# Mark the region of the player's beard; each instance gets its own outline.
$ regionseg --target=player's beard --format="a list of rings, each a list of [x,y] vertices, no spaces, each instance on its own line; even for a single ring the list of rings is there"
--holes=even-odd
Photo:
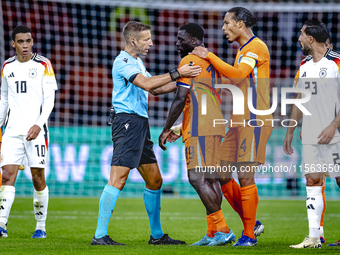
[[[310,50],[312,49],[305,47],[307,46],[303,46],[300,41],[300,46],[304,49],[302,49],[304,57],[305,56],[311,55],[310,54]]]
[[[304,48],[303,51],[303,55],[306,56],[310,55],[310,49],[308,48]]]

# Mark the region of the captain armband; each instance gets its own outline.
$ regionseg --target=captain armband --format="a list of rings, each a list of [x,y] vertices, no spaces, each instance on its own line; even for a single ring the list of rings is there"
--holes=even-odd
[[[240,63],[244,63],[247,64],[253,68],[256,66],[257,61],[255,59],[248,57],[243,57]]]

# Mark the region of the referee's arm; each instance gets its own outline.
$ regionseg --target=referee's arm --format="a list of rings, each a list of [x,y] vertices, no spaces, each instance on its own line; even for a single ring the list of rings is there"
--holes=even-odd
[[[140,73],[138,73],[133,80],[133,81],[130,80],[133,84],[147,91],[160,87],[173,81],[172,77],[169,73],[161,75],[149,77],[147,77]],[[189,64],[187,64],[178,69],[178,70],[180,77],[195,77],[200,74],[201,70],[201,66],[189,66]]]

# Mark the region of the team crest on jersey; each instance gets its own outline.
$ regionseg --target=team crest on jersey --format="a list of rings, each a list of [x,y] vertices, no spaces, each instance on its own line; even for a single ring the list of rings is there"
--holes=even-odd
[[[321,68],[319,73],[319,77],[322,78],[326,77],[327,73],[326,69],[327,71],[327,68]]]
[[[243,55],[242,53],[239,57],[238,61],[237,62],[238,66],[239,65],[242,59]]]
[[[29,77],[31,78],[35,78],[37,75],[37,70],[35,68],[31,68],[29,71]]]

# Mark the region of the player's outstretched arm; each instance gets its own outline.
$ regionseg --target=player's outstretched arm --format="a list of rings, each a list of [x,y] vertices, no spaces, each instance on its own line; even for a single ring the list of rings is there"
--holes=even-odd
[[[177,89],[176,82],[171,82],[165,85],[149,91],[152,95],[157,96],[157,95],[169,93],[175,91]]]
[[[189,64],[187,64],[178,69],[179,75],[176,79],[170,75],[170,73],[165,74],[156,76],[148,77],[147,77],[140,73],[136,76],[132,83],[137,86],[147,91],[158,88],[159,87],[169,83],[177,79],[177,78],[186,77],[195,77],[199,75],[201,71],[201,67],[199,66],[189,66]]]
[[[238,79],[234,82],[239,83],[249,75],[253,69],[256,63],[254,59],[246,57],[243,64],[243,62],[241,62],[237,68],[230,65],[222,60],[214,54],[210,52],[205,48],[200,46],[196,47],[195,48],[191,54],[197,55],[199,57],[206,59],[224,76],[231,79]]]
[[[339,111],[336,117],[331,123],[331,124],[324,129],[319,135],[318,138],[320,138],[318,142],[318,144],[329,144],[333,138],[335,134],[336,130],[340,125],[340,111]]]
[[[159,137],[159,145],[163,150],[167,149],[165,145],[168,137],[172,131],[171,128],[182,112],[185,105],[189,90],[189,89],[186,88],[181,86],[178,86],[177,90],[176,95],[172,103],[166,122],[165,127],[164,127],[162,132]]]

